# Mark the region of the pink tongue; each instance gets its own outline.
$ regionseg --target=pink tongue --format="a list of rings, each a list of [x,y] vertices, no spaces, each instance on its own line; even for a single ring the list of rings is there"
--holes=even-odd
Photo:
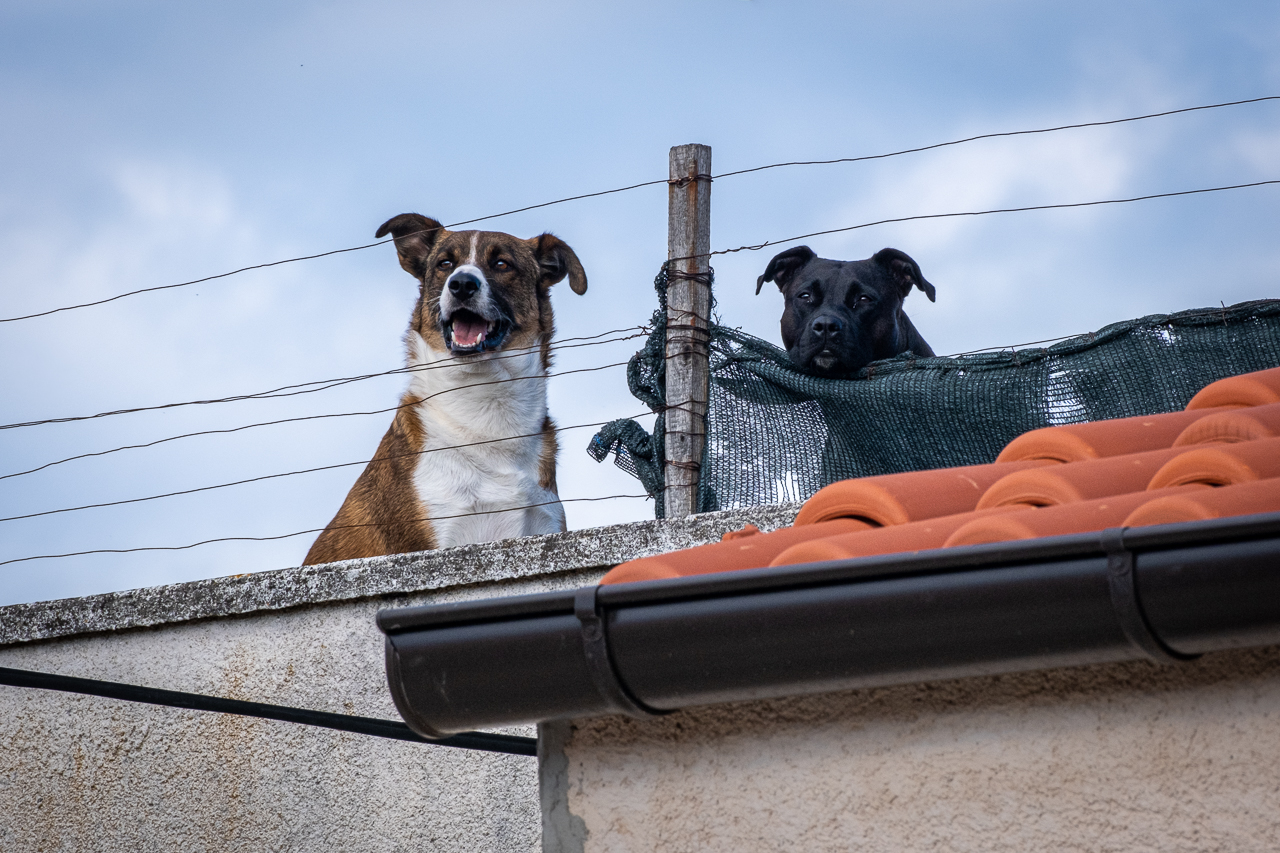
[[[474,321],[458,318],[453,321],[453,333],[454,343],[459,346],[466,347],[474,346],[482,341],[488,325],[486,321],[478,318]]]

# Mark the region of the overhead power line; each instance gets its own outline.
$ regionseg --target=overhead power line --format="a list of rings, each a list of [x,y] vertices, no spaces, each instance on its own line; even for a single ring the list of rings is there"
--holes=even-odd
[[[998,138],[1051,133],[1060,131],[1122,124],[1185,113],[1278,100],[1280,96],[1265,96],[1256,98],[1183,108],[1123,118],[1054,126],[1036,129],[987,133],[944,142],[886,153],[824,160],[792,161],[732,171],[713,176],[713,180],[783,167],[838,164],[870,161],[914,153],[919,153],[981,140]]]
[[[685,260],[757,250],[813,237],[862,229],[880,225],[912,221],[964,217],[973,217],[997,214],[1121,204],[1149,200],[1234,190],[1280,184],[1280,180],[1268,180],[1241,184],[1153,194],[1123,198],[1071,203],[1061,203],[971,211],[916,215],[883,219],[854,225],[818,231],[782,239],[768,240],[758,244],[747,245],[679,258],[671,260]]]
[[[186,401],[108,411],[89,415],[73,416],[0,424],[0,430],[14,429],[91,420],[122,415],[187,407],[297,396],[383,376],[410,374],[455,366],[459,363],[451,356],[424,364],[407,366],[369,374],[314,381],[283,386],[270,390],[217,398]],[[633,326],[602,333],[598,335],[567,338],[552,344],[550,349],[554,351],[621,342],[648,334],[645,326]],[[537,347],[502,352],[492,357],[489,361],[497,361],[524,356],[537,351]],[[593,339],[637,329],[638,333],[606,340]],[[589,343],[568,344],[567,341],[588,341]]]
[[[101,554],[118,554],[154,551],[171,551],[186,550],[214,543],[241,541],[259,542],[280,540],[320,532],[327,528],[316,528],[284,534],[259,537],[242,536],[216,538],[178,546],[150,546],[120,549],[99,549],[59,554],[36,555],[0,561],[0,566],[37,560],[65,558]],[[650,499],[649,494],[618,494],[589,498],[567,498],[511,508],[414,519],[407,519],[395,522],[401,524],[422,521],[434,521],[516,511],[561,503],[594,502],[619,499]],[[330,529],[344,529],[377,526],[372,524],[340,525]]]
[[[411,453],[329,465],[261,476],[219,484],[136,498],[63,508],[0,518],[0,523],[23,520],[78,511],[139,503],[216,490],[263,481],[368,464],[372,462],[404,456],[418,456],[448,450],[541,436],[540,431],[535,433],[497,438],[418,451]],[[412,406],[440,395],[467,388],[486,386],[518,381],[527,381],[574,374],[592,372],[614,367],[625,366],[628,362],[619,362],[606,365],[561,372],[544,377],[520,377],[476,383],[451,388],[387,410],[391,411]],[[603,425],[605,422],[558,428],[557,431]]]
[[[826,160],[786,161],[712,175],[711,179],[719,179],[772,169],[795,166],[828,165],[883,159],[928,151],[986,139],[1048,133],[1140,121],[1186,113],[1280,100],[1279,95],[1202,105],[1116,119],[1070,124],[1044,128],[990,133],[884,153]],[[0,323],[23,321],[67,311],[97,306],[140,294],[184,287],[225,278],[250,271],[359,251],[390,243],[394,237],[365,244],[247,266],[226,272],[177,283],[137,289],[98,300],[55,308],[29,314],[0,319]],[[609,189],[570,196],[445,225],[444,230],[560,204],[669,183],[669,179],[657,179]]]

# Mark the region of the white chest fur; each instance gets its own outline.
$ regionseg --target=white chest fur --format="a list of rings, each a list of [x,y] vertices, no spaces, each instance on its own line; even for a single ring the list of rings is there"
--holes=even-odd
[[[538,352],[504,353],[457,362],[446,352],[433,351],[416,332],[409,333],[412,366],[439,365],[414,372],[409,391],[422,400],[416,410],[427,436],[414,473],[414,487],[431,520],[439,548],[519,536],[565,531],[564,509],[555,493],[539,486],[538,475],[542,444],[541,431],[547,413],[545,377]]]

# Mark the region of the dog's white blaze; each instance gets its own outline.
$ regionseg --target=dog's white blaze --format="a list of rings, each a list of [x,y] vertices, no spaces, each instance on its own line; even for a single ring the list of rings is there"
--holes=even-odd
[[[538,351],[498,358],[475,356],[452,361],[449,353],[432,350],[417,332],[409,331],[411,365],[445,361],[448,365],[412,374],[409,391],[424,400],[416,409],[426,434],[424,450],[434,450],[420,457],[414,472],[414,486],[429,516],[440,548],[507,538],[565,531],[566,525],[563,507],[555,493],[540,486],[537,475],[542,444],[541,431],[547,412],[546,380]],[[504,438],[511,440],[465,447],[456,446]],[[497,380],[516,380],[476,387],[466,387]]]
[[[475,266],[477,261],[478,251],[478,246],[479,230],[472,233],[470,244],[470,252],[466,263],[469,265]]]

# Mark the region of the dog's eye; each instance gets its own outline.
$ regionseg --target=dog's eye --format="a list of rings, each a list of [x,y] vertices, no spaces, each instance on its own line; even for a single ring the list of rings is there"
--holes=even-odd
[[[812,298],[812,294],[808,292],[801,292],[797,294],[796,298],[803,301],[810,301]]]
[[[441,270],[447,270],[451,269],[454,265],[452,261],[447,259],[441,259],[437,264],[437,268]]]
[[[494,260],[493,267],[496,270],[504,270],[509,269],[510,265],[507,261],[502,259]]]

